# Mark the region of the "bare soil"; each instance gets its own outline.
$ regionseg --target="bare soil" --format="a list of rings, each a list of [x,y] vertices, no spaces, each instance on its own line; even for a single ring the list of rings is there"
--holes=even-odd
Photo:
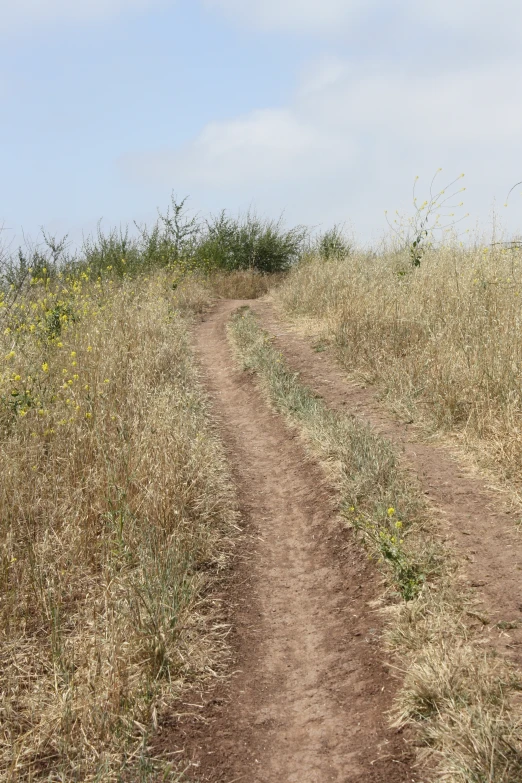
[[[245,544],[224,601],[231,624],[235,672],[226,683],[190,710],[194,716],[175,719],[162,736],[161,744],[174,755],[182,749],[192,762],[191,776],[199,781],[265,783],[399,783],[418,780],[412,753],[401,732],[389,728],[387,716],[397,684],[380,644],[381,620],[371,605],[383,589],[378,571],[362,557],[360,549],[340,523],[335,510],[335,495],[325,482],[323,471],[307,454],[298,436],[271,410],[250,377],[236,368],[224,331],[230,315],[243,301],[221,302],[197,328],[197,349],[237,487],[245,529]],[[260,311],[269,314],[264,304]]]

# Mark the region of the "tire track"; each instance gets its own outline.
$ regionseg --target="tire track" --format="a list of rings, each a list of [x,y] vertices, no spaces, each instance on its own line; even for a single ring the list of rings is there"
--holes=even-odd
[[[194,752],[205,780],[268,783],[396,783],[414,780],[411,755],[402,736],[388,727],[385,713],[391,707],[395,684],[383,662],[383,652],[379,645],[380,621],[368,605],[379,595],[379,575],[361,558],[360,549],[342,529],[335,513],[335,496],[326,485],[321,469],[308,458],[298,438],[267,405],[250,378],[234,366],[225,332],[228,316],[243,302],[221,302],[197,329],[196,347],[238,490],[240,505],[250,543],[241,564],[240,593],[230,594],[235,632],[236,676],[232,679],[222,706],[213,709],[209,729]]]
[[[488,488],[484,479],[479,476],[470,475],[448,449],[422,441],[408,425],[395,420],[377,403],[374,390],[351,383],[343,371],[332,359],[330,352],[315,352],[309,342],[296,334],[280,318],[269,301],[259,300],[251,303],[251,308],[258,316],[263,327],[276,336],[274,343],[283,354],[288,365],[299,374],[302,382],[319,394],[330,407],[352,413],[365,420],[403,452],[405,463],[418,479],[427,498],[439,516],[442,534],[446,537],[461,560],[467,585],[473,588],[482,606],[480,610],[490,619],[484,631],[492,645],[504,654],[517,668],[522,669],[522,547],[517,525],[520,515],[506,510],[502,499]]]

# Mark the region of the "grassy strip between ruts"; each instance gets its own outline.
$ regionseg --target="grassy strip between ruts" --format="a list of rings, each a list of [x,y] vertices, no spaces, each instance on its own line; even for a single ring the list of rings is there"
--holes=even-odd
[[[210,420],[189,342],[190,310],[201,308],[210,295],[190,280],[173,291],[170,274],[161,272],[121,283],[101,279],[94,283],[80,277],[36,280],[20,294],[0,341],[3,349],[0,366],[0,688],[0,779],[8,781],[63,781],[178,780],[175,763],[153,757],[148,741],[189,683],[203,684],[226,666],[226,632],[213,608],[211,587],[227,560],[236,523],[235,501],[220,442]]]
[[[473,597],[463,591],[454,559],[436,540],[436,521],[431,519],[413,478],[399,464],[390,443],[352,416],[329,409],[287,366],[281,353],[272,346],[270,334],[261,329],[249,308],[242,308],[232,317],[228,332],[238,358],[245,370],[255,373],[274,407],[302,432],[310,448],[320,458],[340,492],[342,517],[362,540],[369,554],[380,562],[388,583],[386,641],[400,662],[403,680],[392,716],[397,725],[415,725],[425,754],[436,761],[436,779],[458,783],[512,783],[522,780],[522,727],[513,695],[521,683],[507,664],[481,642],[480,628],[473,625]]]

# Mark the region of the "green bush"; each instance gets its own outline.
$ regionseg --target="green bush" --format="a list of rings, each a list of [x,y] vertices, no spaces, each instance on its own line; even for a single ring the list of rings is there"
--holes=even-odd
[[[352,244],[347,237],[343,226],[335,225],[332,228],[319,235],[316,241],[314,249],[316,253],[326,260],[343,258],[349,255],[352,251]]]
[[[223,211],[217,216],[207,221],[195,253],[201,267],[210,267],[228,271],[250,269],[266,273],[285,272],[302,254],[308,231],[301,225],[291,229],[284,228],[281,217],[278,221],[260,218],[249,212],[245,217],[233,218]]]
[[[142,252],[139,240],[130,237],[128,228],[110,229],[107,234],[102,231],[101,220],[98,224],[96,238],[90,237],[84,240],[83,246],[79,257],[73,260],[72,266],[87,270],[92,277],[102,276],[108,273],[121,277],[125,274],[142,271]]]
[[[0,290],[6,293],[16,291],[30,282],[31,278],[45,279],[53,277],[61,272],[67,275],[83,274],[90,278],[135,276],[159,268],[169,267],[181,272],[195,271],[199,272],[249,270],[265,273],[283,272],[300,259],[308,239],[308,231],[303,226],[287,229],[281,220],[263,219],[250,212],[243,216],[233,217],[223,211],[208,220],[189,213],[186,198],[179,201],[173,193],[170,204],[164,213],[158,211],[158,217],[152,227],[135,224],[136,232],[131,235],[127,226],[103,231],[100,220],[95,235],[85,238],[81,249],[70,252],[66,237],[59,241],[43,232],[43,242],[37,247],[21,249],[9,258],[0,257]]]

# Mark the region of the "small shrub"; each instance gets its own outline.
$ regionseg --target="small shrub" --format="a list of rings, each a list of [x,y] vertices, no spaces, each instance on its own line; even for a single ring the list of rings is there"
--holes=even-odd
[[[346,236],[342,226],[334,225],[332,228],[326,231],[317,238],[315,249],[318,255],[326,260],[343,258],[349,255],[352,251],[352,244]]]
[[[265,273],[276,273],[285,271],[297,261],[304,249],[307,231],[302,225],[289,230],[284,227],[281,218],[277,221],[258,218],[254,213],[249,213],[243,218],[233,218],[223,211],[217,216],[207,221],[203,235],[195,253],[198,268],[212,268],[229,271],[251,269]]]
[[[432,244],[435,234],[453,228],[460,222],[468,217],[469,213],[457,218],[455,212],[447,210],[461,209],[463,202],[455,204],[451,203],[456,196],[465,191],[464,187],[455,190],[454,186],[466,175],[461,174],[435,193],[433,192],[435,181],[442,169],[438,168],[432,179],[429,190],[429,197],[420,204],[416,192],[416,188],[419,177],[415,178],[413,188],[413,214],[408,216],[397,211],[391,222],[386,211],[385,213],[387,222],[395,236],[399,250],[408,252],[411,264],[414,268],[419,267],[426,251]],[[451,191],[448,196],[447,190]]]

